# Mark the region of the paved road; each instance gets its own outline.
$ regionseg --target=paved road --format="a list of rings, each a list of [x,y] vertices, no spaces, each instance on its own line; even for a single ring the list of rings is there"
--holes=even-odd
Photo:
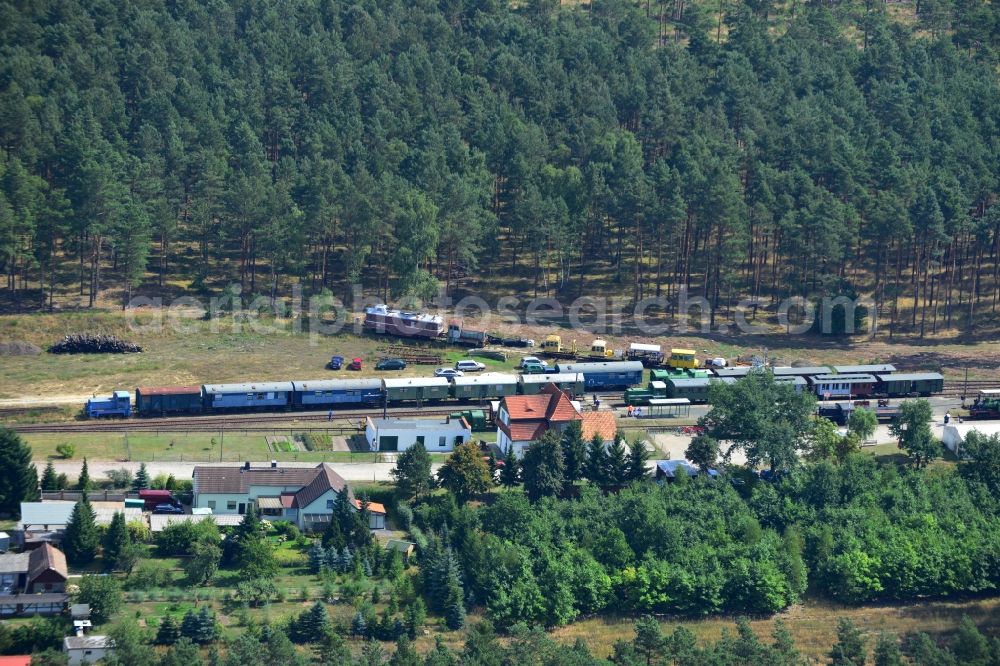
[[[394,468],[394,463],[329,463],[347,481],[354,482],[391,481],[390,472]],[[195,463],[163,462],[146,462],[148,472],[153,476],[160,474],[172,474],[178,479],[191,479]],[[108,470],[125,468],[135,472],[139,469],[140,462],[107,462],[88,460],[88,470],[93,479],[103,478]],[[56,473],[64,473],[71,478],[75,478],[79,473],[82,461],[53,461]],[[312,467],[319,463],[282,462],[278,464],[283,467]],[[199,465],[212,465],[233,466],[235,463],[199,463]],[[35,461],[40,470],[44,467],[45,461]],[[441,463],[436,463],[431,465],[434,472],[440,467]],[[266,466],[267,461],[252,463],[256,466]]]

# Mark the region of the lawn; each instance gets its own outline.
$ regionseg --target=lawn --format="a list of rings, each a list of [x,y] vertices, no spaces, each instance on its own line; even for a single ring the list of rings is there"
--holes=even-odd
[[[75,459],[86,457],[93,460],[129,460],[143,462],[165,461],[174,462],[208,462],[258,460],[274,459],[287,462],[374,462],[378,454],[362,452],[337,451],[333,452],[270,451],[265,440],[266,432],[227,431],[223,432],[157,433],[153,432],[121,433],[26,433],[21,436],[31,447],[35,459],[58,458],[56,447],[64,442],[75,445]],[[294,427],[276,433],[289,435],[294,432]]]

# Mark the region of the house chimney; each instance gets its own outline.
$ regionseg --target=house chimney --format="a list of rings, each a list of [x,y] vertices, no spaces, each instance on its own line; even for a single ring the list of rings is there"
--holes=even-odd
[[[246,461],[244,464],[244,468],[242,469],[249,471],[250,467],[250,461]]]
[[[272,459],[271,462],[271,467],[272,469],[277,468],[277,461]]]

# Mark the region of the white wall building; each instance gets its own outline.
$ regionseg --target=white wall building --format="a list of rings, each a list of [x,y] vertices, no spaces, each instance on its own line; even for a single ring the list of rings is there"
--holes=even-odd
[[[969,432],[976,431],[985,436],[990,436],[996,434],[1000,434],[1000,423],[992,422],[956,423],[953,421],[943,427],[942,441],[947,448],[959,455],[965,439]]]
[[[85,635],[83,636],[69,636],[64,638],[63,650],[67,657],[69,666],[79,666],[83,664],[93,664],[113,651],[113,645],[109,637],[102,635]]]
[[[456,419],[411,419],[375,418],[367,417],[366,422],[366,439],[371,451],[404,451],[420,441],[429,452],[452,452],[456,445],[472,441],[472,431],[470,425],[464,418]]]

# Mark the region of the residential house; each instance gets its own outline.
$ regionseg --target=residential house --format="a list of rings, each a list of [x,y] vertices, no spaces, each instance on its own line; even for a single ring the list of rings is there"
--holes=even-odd
[[[69,636],[64,638],[63,650],[67,657],[69,666],[79,666],[83,664],[92,664],[105,657],[113,651],[113,641],[106,635],[84,635],[82,636]]]
[[[0,556],[0,595],[20,594],[30,594],[48,592],[64,592],[68,573],[65,555],[58,549],[48,543],[44,543],[34,550],[17,553],[7,553]]]
[[[367,417],[366,422],[366,439],[371,451],[404,451],[419,442],[430,452],[450,452],[459,444],[472,441],[472,430],[465,418],[453,419],[447,416],[443,419],[417,419],[375,418]]]
[[[501,399],[497,411],[497,445],[501,451],[506,451],[510,446],[520,457],[531,442],[538,440],[547,430],[554,429],[561,433],[570,422],[582,420],[582,416],[572,403],[566,393],[553,384],[547,384],[535,395],[506,396]]]
[[[59,543],[72,515],[77,500],[49,500],[38,502],[21,502],[21,518],[18,528],[23,536],[23,543],[30,545],[45,542]],[[142,510],[125,506],[124,501],[92,501],[91,505],[95,515],[95,522],[99,525],[109,525],[115,513],[124,513],[126,521],[139,520],[142,516]]]
[[[330,520],[335,500],[339,494],[347,492],[350,500],[350,491],[345,480],[328,464],[322,463],[313,467],[280,466],[273,460],[269,467],[254,467],[248,462],[241,466],[196,466],[193,473],[193,508],[210,508],[214,514],[243,515],[254,504],[265,519],[291,521],[301,529],[323,529]]]

